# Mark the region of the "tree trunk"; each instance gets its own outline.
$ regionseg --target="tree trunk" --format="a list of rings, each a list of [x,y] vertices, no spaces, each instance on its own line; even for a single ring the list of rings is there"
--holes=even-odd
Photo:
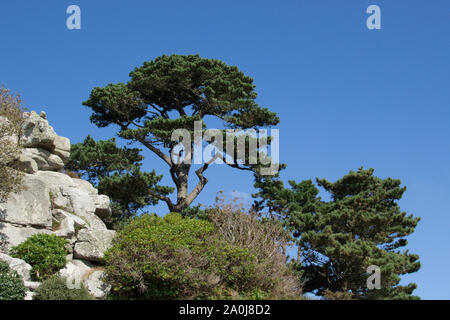
[[[185,209],[189,207],[190,203],[189,204],[187,200],[188,196],[188,181],[189,175],[190,165],[186,164],[181,164],[173,167],[173,171],[172,178],[176,186],[177,190],[177,200],[175,204],[172,203],[168,204],[171,212],[177,212],[179,213]]]

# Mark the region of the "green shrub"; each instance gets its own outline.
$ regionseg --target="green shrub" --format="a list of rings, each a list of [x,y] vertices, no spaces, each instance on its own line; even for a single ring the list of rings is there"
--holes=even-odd
[[[112,296],[118,298],[173,299],[181,295],[188,295],[188,291],[195,295],[204,286],[207,279],[207,268],[208,262],[203,255],[193,254],[205,247],[204,236],[213,232],[213,226],[205,221],[196,221],[182,218],[176,214],[169,214],[162,218],[152,215],[144,215],[132,221],[120,232],[112,248],[105,253],[106,269],[106,279],[112,286]]]
[[[93,300],[94,298],[88,291],[85,287],[81,286],[80,288],[68,288],[67,286],[66,279],[61,277],[59,274],[56,274],[43,281],[36,291],[33,299],[36,300]]]
[[[258,299],[271,297],[274,279],[263,280],[267,273],[260,274],[266,267],[250,249],[225,241],[213,223],[209,221],[184,217],[176,213],[170,213],[163,218],[153,215],[144,215],[133,220],[119,232],[112,247],[105,253],[106,271],[106,280],[112,287],[110,298],[121,299]]]
[[[65,266],[66,262],[67,249],[65,247],[67,241],[54,235],[42,234],[37,234],[30,237],[25,241],[12,249],[11,254],[13,256],[22,259],[32,266],[32,275],[34,279],[40,281],[49,277]]]
[[[11,270],[8,264],[0,260],[0,300],[23,300],[25,295],[26,289],[20,276],[13,270]]]

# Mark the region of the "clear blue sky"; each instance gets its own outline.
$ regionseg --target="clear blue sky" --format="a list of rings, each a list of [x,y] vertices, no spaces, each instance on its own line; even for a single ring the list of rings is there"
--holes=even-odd
[[[450,0],[408,0],[386,1],[375,0],[233,1],[62,1],[2,1],[0,9],[0,83],[22,95],[28,108],[38,111],[44,110],[57,133],[79,143],[89,133],[97,139],[107,139],[116,131],[112,129],[98,129],[89,122],[90,110],[81,105],[94,86],[102,86],[112,82],[127,81],[131,69],[162,54],[199,54],[204,57],[221,59],[255,78],[259,104],[279,113],[280,119],[280,159],[289,166],[283,173],[283,179],[304,180],[318,176],[334,180],[361,166],[375,168],[375,175],[401,179],[408,189],[400,203],[402,209],[422,218],[414,235],[409,238],[409,250],[420,255],[422,267],[418,273],[404,277],[405,281],[414,281],[419,285],[416,294],[427,300],[450,298],[450,260],[448,246],[450,242],[450,100],[449,80],[450,36]],[[251,175],[221,165],[206,171],[210,182],[199,198],[200,203],[212,204],[216,190],[247,196],[254,192]],[[381,6],[382,30],[369,31],[366,27],[366,9],[371,3]],[[70,31],[66,28],[66,8],[71,4],[80,5],[82,17],[82,29]],[[147,153],[145,168],[167,174],[167,167],[155,157]],[[158,207],[160,213],[167,209]]]

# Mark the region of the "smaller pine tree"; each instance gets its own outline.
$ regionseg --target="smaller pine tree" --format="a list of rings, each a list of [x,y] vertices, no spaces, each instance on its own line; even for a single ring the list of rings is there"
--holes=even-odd
[[[121,148],[117,146],[114,138],[103,141],[95,141],[90,135],[83,142],[72,145],[72,149],[70,159],[66,166],[66,170],[75,172],[81,177],[86,179],[99,189],[99,193],[108,195],[112,202],[113,214],[111,219],[107,222],[110,228],[122,221],[132,217],[141,209],[148,205],[153,205],[157,204],[159,200],[158,196],[164,196],[174,191],[173,188],[158,185],[163,176],[157,175],[154,170],[150,172],[145,172],[141,170],[141,163],[143,156],[139,154],[141,150],[136,148]]]
[[[399,285],[401,275],[416,272],[420,267],[419,256],[399,249],[407,245],[406,237],[412,233],[420,219],[401,211],[397,203],[406,190],[399,180],[389,178],[383,179],[373,176],[374,169],[365,170],[361,168],[356,172],[351,172],[335,182],[330,182],[325,179],[316,179],[318,185],[331,195],[331,201],[322,201],[318,195],[319,191],[310,180],[301,182],[289,181],[291,188],[285,188],[280,180],[269,179],[256,181],[260,191],[257,195],[262,199],[257,205],[266,207],[285,221],[285,226],[292,232],[299,249],[299,257],[296,266],[304,283],[304,292],[313,292],[320,296],[344,296],[356,299],[417,299],[412,294],[417,285],[413,283],[403,286]],[[366,282],[368,277],[367,268],[371,265],[377,265],[381,271],[381,290],[368,290]]]

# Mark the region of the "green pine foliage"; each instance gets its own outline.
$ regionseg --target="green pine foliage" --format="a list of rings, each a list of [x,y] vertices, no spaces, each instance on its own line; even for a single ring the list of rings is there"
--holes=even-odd
[[[401,211],[397,203],[401,198],[406,189],[399,180],[388,178],[384,180],[373,175],[374,169],[365,170],[361,168],[356,172],[351,172],[335,182],[330,182],[325,179],[317,179],[317,183],[331,196],[331,200],[325,202],[318,196],[319,190],[310,180],[301,182],[289,181],[290,188],[284,188],[282,181],[270,179],[259,180],[256,184],[260,191],[257,196],[262,200],[256,205],[268,207],[270,212],[284,221],[285,227],[290,230],[299,248],[299,258],[296,267],[304,284],[304,292],[313,292],[321,296],[347,296],[353,299],[415,299],[412,293],[416,286],[412,283],[405,286],[399,285],[401,275],[416,272],[420,267],[418,256],[400,248],[407,245],[406,237],[412,233],[420,219]],[[368,290],[366,283],[368,276],[366,269],[371,265],[379,266],[381,270],[381,290]]]
[[[89,134],[82,143],[73,144],[71,147],[71,156],[66,166],[67,169],[79,173],[84,178],[93,184],[97,185],[101,177],[108,176],[112,172],[117,172],[121,173],[127,171],[133,166],[137,165],[144,159],[140,154],[140,150],[136,148],[121,148],[117,147],[115,137],[108,140],[95,141]]]
[[[92,90],[88,100],[82,103],[93,110],[90,120],[100,128],[115,124],[119,129],[118,136],[131,142],[136,142],[145,147],[169,165],[170,176],[176,186],[177,199],[175,203],[162,192],[152,192],[153,196],[165,202],[171,212],[182,212],[187,209],[203,189],[208,181],[204,174],[208,167],[207,163],[195,172],[198,179],[197,185],[188,192],[188,186],[191,164],[174,162],[171,156],[171,151],[177,143],[171,140],[172,133],[177,129],[186,129],[192,133],[194,128],[194,121],[201,120],[203,124],[203,130],[206,130],[206,118],[221,120],[226,128],[244,129],[266,127],[278,124],[279,120],[276,114],[258,105],[255,101],[257,95],[254,89],[253,79],[243,73],[236,66],[230,66],[219,60],[202,58],[197,55],[165,55],[144,63],[141,67],[134,69],[130,74],[130,80],[126,83],[110,84],[104,87],[97,87]],[[255,172],[257,167],[253,164],[241,164],[237,162],[228,164],[232,167]],[[236,159],[236,154],[231,154],[232,159]],[[225,158],[221,153],[220,157]]]
[[[26,290],[23,283],[22,278],[15,271],[10,269],[9,265],[5,261],[0,261],[0,300],[23,300],[25,296]]]
[[[147,172],[141,170],[143,156],[139,154],[141,150],[136,148],[118,147],[114,138],[107,140],[95,141],[90,135],[81,143],[72,145],[70,159],[66,165],[66,169],[77,173],[78,175],[92,183],[99,191],[99,193],[108,195],[112,202],[112,218],[106,221],[109,227],[116,228],[122,221],[126,221],[148,205],[156,205],[160,199],[154,195],[160,195],[165,196],[173,191],[173,188],[158,185],[163,176],[157,175],[154,170]]]
[[[66,262],[67,249],[66,248],[67,241],[52,234],[35,234],[17,246],[11,249],[11,256],[22,259],[23,260],[32,266],[32,275],[34,279],[40,281],[45,279],[57,272],[65,266]]]

